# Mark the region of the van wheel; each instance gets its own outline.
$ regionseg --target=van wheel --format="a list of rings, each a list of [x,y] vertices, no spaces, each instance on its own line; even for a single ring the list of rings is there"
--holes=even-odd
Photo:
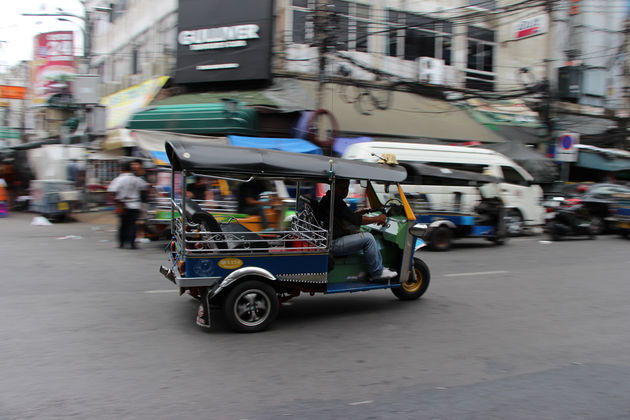
[[[508,235],[514,237],[519,236],[523,234],[524,227],[524,223],[523,218],[521,214],[518,210],[509,210],[505,218],[505,224],[506,230]]]
[[[451,229],[445,226],[440,226],[434,230],[430,237],[430,248],[435,251],[445,251],[450,249],[453,235]]]
[[[414,258],[413,263],[413,268],[415,275],[415,280],[410,272],[408,280],[404,282],[402,282],[400,287],[395,287],[391,289],[392,293],[401,300],[415,300],[422,296],[428,288],[430,281],[430,272],[428,266],[420,258]]]
[[[263,282],[255,280],[249,280],[235,286],[228,294],[224,302],[223,309],[225,319],[232,329],[238,332],[256,332],[266,330],[277,316],[279,309],[279,303],[276,291],[269,285]]]

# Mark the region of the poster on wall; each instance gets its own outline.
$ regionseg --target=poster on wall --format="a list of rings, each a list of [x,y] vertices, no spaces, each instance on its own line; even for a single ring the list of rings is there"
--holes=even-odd
[[[177,44],[177,62],[175,78],[177,84],[229,81],[244,80],[262,80],[271,78],[271,54],[273,26],[273,0],[179,0]]]
[[[46,105],[49,99],[55,94],[70,95],[70,82],[76,73],[75,65],[73,31],[57,31],[38,34],[34,39],[34,53],[32,67],[32,85],[31,100],[34,105]]]

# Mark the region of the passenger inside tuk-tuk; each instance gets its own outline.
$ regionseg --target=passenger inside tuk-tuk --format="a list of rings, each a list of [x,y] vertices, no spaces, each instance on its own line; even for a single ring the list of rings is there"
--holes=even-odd
[[[384,225],[388,219],[384,213],[377,216],[366,216],[372,209],[365,209],[352,212],[344,200],[349,191],[349,179],[336,180],[335,188],[333,226],[333,233],[330,253],[334,256],[344,256],[363,251],[371,280],[388,279],[396,277],[398,273],[383,266],[382,258],[375,239],[371,233],[359,231],[361,225],[375,224]],[[319,202],[320,216],[324,227],[329,227],[329,212],[331,200],[331,189]]]

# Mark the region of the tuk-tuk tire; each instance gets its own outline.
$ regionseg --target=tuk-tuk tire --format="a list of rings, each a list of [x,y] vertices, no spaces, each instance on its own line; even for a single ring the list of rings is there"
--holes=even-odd
[[[277,293],[272,286],[262,281],[256,280],[246,280],[235,285],[229,292],[223,301],[223,314],[226,322],[232,329],[238,332],[247,333],[258,332],[267,329],[277,316],[279,311],[279,302]],[[267,303],[268,307],[265,314],[261,318],[252,322],[248,322],[239,316],[237,306],[239,301],[242,303],[248,299],[244,296],[249,293],[255,295],[250,297],[256,299],[256,302],[249,301],[255,306],[259,303]]]
[[[421,283],[418,285],[414,283],[403,282],[400,287],[391,288],[392,293],[400,300],[415,300],[421,297],[427,291],[430,281],[430,272],[428,267],[425,262],[418,258],[414,257],[413,264],[413,269],[415,270],[416,278],[421,275]]]
[[[433,232],[430,237],[429,241],[431,250],[436,251],[446,251],[450,249],[452,240],[453,232],[449,227],[445,226],[438,226]]]
[[[504,245],[508,242],[509,238],[507,236],[505,237],[494,237],[491,239],[494,244],[498,246]]]

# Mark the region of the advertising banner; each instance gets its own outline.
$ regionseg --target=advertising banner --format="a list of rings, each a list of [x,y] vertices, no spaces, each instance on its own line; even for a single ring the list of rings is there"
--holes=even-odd
[[[273,14],[273,0],[179,0],[177,45],[177,70],[175,75],[176,83],[191,83],[244,80],[262,80],[271,78],[271,57]]]
[[[157,78],[151,79],[102,98],[100,104],[106,106],[107,110],[106,115],[106,128],[109,129],[123,127],[131,115],[142,108],[147,106],[153,99],[164,85],[169,78],[168,76],[162,76]]]
[[[76,72],[73,52],[74,50],[73,31],[55,31],[57,32],[42,33],[37,35],[34,40],[34,54],[32,68],[32,89],[31,96],[33,105],[46,105],[50,97],[57,94],[61,94],[70,96],[70,81]]]

